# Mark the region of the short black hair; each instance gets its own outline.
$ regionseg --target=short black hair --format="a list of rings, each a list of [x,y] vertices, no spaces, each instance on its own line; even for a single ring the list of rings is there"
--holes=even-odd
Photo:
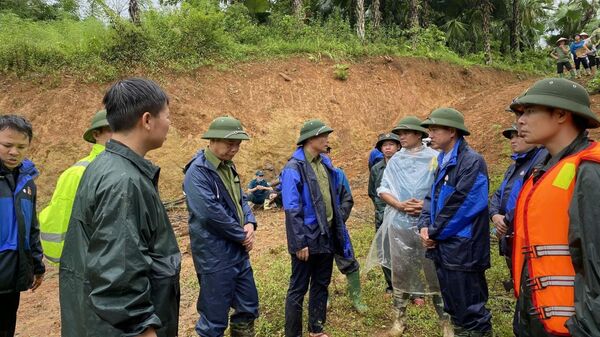
[[[139,119],[145,112],[149,112],[153,116],[158,115],[165,105],[169,105],[169,99],[166,93],[162,90],[158,84],[151,80],[142,78],[129,78],[118,82],[112,85],[106,93],[103,99],[103,103],[107,112],[107,120],[113,132],[125,131],[133,129]]]
[[[7,129],[11,129],[22,133],[27,135],[29,141],[30,143],[33,137],[32,125],[29,120],[22,116],[18,115],[10,114],[0,115],[0,131]]]

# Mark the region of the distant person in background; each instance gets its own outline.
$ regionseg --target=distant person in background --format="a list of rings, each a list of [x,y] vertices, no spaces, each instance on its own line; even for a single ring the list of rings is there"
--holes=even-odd
[[[106,117],[106,110],[101,110],[96,113],[93,118],[90,126],[83,135],[83,139],[87,142],[93,144],[92,149],[88,156],[81,159],[62,173],[58,180],[51,202],[39,215],[41,238],[45,258],[53,264],[59,264],[64,242],[64,238],[67,230],[76,193],[82,176],[88,165],[101,153],[105,150],[105,145],[111,137],[112,133]]]
[[[257,170],[254,179],[249,182],[247,193],[248,203],[250,207],[254,207],[256,205],[267,207],[269,204],[265,204],[271,193],[273,189],[270,185],[264,178],[264,172],[260,170]]]
[[[0,337],[13,337],[15,333],[16,319],[20,298],[20,292],[30,289],[34,291],[42,284],[45,267],[42,261],[42,247],[40,243],[39,228],[36,213],[36,202],[37,190],[34,180],[39,174],[33,163],[26,158],[33,135],[31,123],[22,116],[12,115],[0,115]]]
[[[586,75],[591,75],[591,72],[587,56],[589,52],[589,50],[579,34],[575,35],[575,41],[570,44],[570,50],[573,56],[578,77],[580,76],[582,71],[580,70],[582,63],[584,68]]]
[[[596,69],[599,65],[596,60],[597,55],[597,51],[596,47],[589,38],[588,34],[584,32],[583,31],[580,35],[589,51],[588,51],[587,55],[588,61],[592,75],[593,76],[595,75],[596,71]]]
[[[571,62],[571,57],[569,47],[566,46],[567,38],[562,37],[557,40],[557,45],[552,51],[550,55],[556,60],[557,68],[557,72],[560,77],[564,77],[564,67],[570,72],[571,78],[577,77],[577,74],[573,68]]]
[[[373,148],[369,155],[368,163],[369,169],[370,170],[371,170],[373,166],[384,158],[383,153],[376,147],[374,148]]]
[[[377,232],[382,224],[385,208],[387,204],[381,199],[377,191],[381,184],[382,179],[387,163],[401,148],[400,139],[395,133],[386,133],[380,135],[376,144],[376,150],[380,151],[383,155],[383,160],[379,161],[371,168],[368,185],[368,194],[373,203],[375,212],[374,214],[375,230]],[[382,266],[383,271],[386,283],[386,291],[388,294],[392,294],[393,290],[391,278],[391,272],[389,268]]]

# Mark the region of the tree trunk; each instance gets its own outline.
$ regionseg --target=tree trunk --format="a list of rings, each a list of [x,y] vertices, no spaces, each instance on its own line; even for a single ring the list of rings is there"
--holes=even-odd
[[[485,63],[489,65],[492,63],[491,42],[490,29],[491,21],[491,17],[493,9],[493,6],[490,0],[482,0],[482,27],[483,33],[484,51]]]
[[[374,30],[378,30],[380,27],[381,23],[382,15],[380,7],[381,7],[380,0],[373,0],[372,3],[373,22],[373,26]]]
[[[520,21],[520,15],[519,0],[512,0],[512,18],[510,28],[510,50],[513,55],[517,53],[520,49],[519,29],[521,24]]]
[[[356,25],[357,34],[359,38],[363,43],[365,39],[365,19],[364,0],[357,0],[356,3],[356,16],[357,20]]]
[[[421,27],[426,28],[428,28],[430,24],[430,17],[431,9],[430,4],[428,0],[421,0],[420,9],[420,15]]]
[[[582,29],[586,26],[587,26],[590,21],[595,18],[595,13],[597,13],[598,9],[598,1],[596,0],[591,0],[590,4],[585,13],[582,20],[581,25]]]
[[[302,0],[293,0],[293,6],[292,11],[293,9],[293,14],[297,17],[301,19],[303,19],[303,4]]]
[[[140,10],[138,2],[138,0],[130,0],[129,3],[129,13],[131,20],[134,24],[139,25],[140,23]]]
[[[410,0],[409,3],[409,29],[415,29],[419,27],[419,13],[420,1],[418,0]]]

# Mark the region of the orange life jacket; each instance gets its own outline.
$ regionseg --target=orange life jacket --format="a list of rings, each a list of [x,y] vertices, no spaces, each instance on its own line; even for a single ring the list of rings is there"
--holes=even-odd
[[[538,317],[547,332],[557,335],[570,336],[565,324],[569,317],[575,314],[574,299],[574,287],[575,273],[572,263],[568,243],[569,216],[568,211],[574,189],[577,170],[582,161],[600,162],[600,146],[593,142],[589,147],[580,152],[561,160],[534,183],[532,177],[526,182],[521,191],[517,203],[514,220],[515,233],[513,255],[514,289],[517,298],[520,291],[522,272],[526,261],[529,274],[526,286],[531,289],[533,306],[529,311],[530,315]]]

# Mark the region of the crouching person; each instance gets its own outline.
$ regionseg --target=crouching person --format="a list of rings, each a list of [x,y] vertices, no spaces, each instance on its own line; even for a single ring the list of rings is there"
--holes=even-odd
[[[189,229],[193,259],[200,286],[197,308],[200,315],[196,328],[198,335],[204,337],[222,337],[228,325],[230,308],[234,309],[231,319],[231,337],[254,337],[254,322],[258,315],[258,295],[248,254],[253,249],[256,220],[250,209],[240,183],[240,179],[232,160],[239,150],[242,141],[250,139],[237,119],[230,117],[220,117],[211,122],[208,131],[201,137],[210,141],[207,148],[198,152],[194,158],[186,165],[183,187],[187,197],[187,205],[189,213]]]

